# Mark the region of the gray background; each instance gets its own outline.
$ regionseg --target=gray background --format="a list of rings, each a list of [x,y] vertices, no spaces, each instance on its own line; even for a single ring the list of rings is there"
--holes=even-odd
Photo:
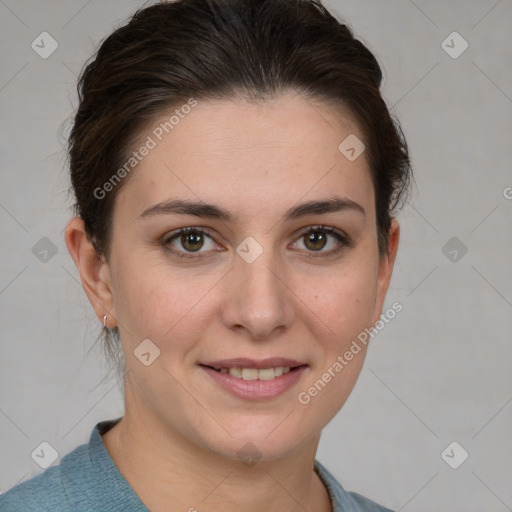
[[[325,4],[347,21],[378,58],[385,70],[384,96],[400,120],[411,149],[416,180],[410,202],[401,213],[402,238],[387,305],[399,300],[404,310],[373,340],[362,375],[346,405],[324,431],[318,457],[345,486],[392,508],[407,511],[512,511],[512,337],[512,233],[512,176],[510,156],[512,125],[512,2],[508,0],[455,1],[427,0],[331,0]],[[0,117],[2,121],[0,211],[1,260],[0,275],[1,382],[0,389],[0,492],[43,471],[29,455],[43,441],[49,442],[62,456],[87,440],[96,422],[123,415],[122,396],[113,377],[101,382],[107,371],[100,346],[89,352],[100,329],[65,245],[62,232],[71,212],[63,142],[76,101],[75,78],[96,44],[142,3],[137,1],[28,1],[0,0],[1,42]],[[455,440],[470,454],[458,470],[447,466],[440,453]],[[60,44],[51,56],[44,60],[30,47],[33,40],[45,30]],[[453,59],[440,44],[455,30],[469,43],[467,51]],[[41,262],[32,249],[45,236],[58,251]],[[447,39],[454,52],[460,48],[460,41]],[[455,236],[457,246],[442,247]]]

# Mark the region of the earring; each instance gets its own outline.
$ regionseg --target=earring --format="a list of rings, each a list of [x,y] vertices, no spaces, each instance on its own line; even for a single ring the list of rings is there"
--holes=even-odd
[[[107,315],[104,315],[103,322],[103,326],[106,327],[106,320],[108,316],[108,312]]]

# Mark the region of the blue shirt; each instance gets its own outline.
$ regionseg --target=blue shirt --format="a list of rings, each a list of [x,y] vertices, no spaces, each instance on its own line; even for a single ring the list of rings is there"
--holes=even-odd
[[[15,486],[0,496],[0,512],[101,512],[105,511],[142,512],[149,512],[120,472],[112,459],[103,442],[101,436],[122,418],[115,420],[102,421],[95,426],[90,437],[89,443],[82,444],[63,457],[59,465],[50,467],[40,474]],[[314,468],[328,490],[333,506],[333,512],[393,512],[379,505],[358,494],[346,492],[333,476],[315,459]]]

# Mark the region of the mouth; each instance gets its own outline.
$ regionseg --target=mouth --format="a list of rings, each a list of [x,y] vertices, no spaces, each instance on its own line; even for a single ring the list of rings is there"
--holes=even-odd
[[[283,358],[272,358],[261,360],[242,358],[234,359],[214,361],[199,364],[200,368],[218,385],[225,390],[242,399],[270,399],[278,396],[295,386],[310,366],[300,361]]]
[[[301,361],[288,358],[278,357],[273,357],[259,360],[247,358],[236,358],[205,362],[200,366],[205,366],[224,374],[228,374],[236,378],[246,380],[272,380],[297,369],[304,366],[309,366]]]
[[[215,367],[207,365],[200,365],[214,370],[223,374],[228,374],[235,378],[248,381],[257,380],[261,380],[265,381],[272,380],[285,374],[298,370],[300,368],[308,365],[291,366],[280,366],[257,369],[259,368],[243,367]]]

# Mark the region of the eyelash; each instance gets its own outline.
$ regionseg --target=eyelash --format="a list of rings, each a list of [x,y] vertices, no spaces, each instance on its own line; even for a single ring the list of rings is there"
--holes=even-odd
[[[309,251],[309,254],[305,254],[306,258],[326,257],[335,255],[345,248],[352,247],[353,243],[351,238],[345,234],[338,231],[331,227],[320,225],[322,226],[312,226],[298,236],[297,240],[298,240],[311,233],[323,232],[333,236],[338,240],[338,247],[328,252],[321,252],[318,254],[312,254],[316,251]],[[187,227],[180,229],[168,236],[164,237],[162,244],[165,250],[175,256],[192,260],[198,260],[207,257],[202,255],[191,255],[192,253],[183,252],[167,247],[168,244],[183,234],[190,233],[190,232],[207,236],[213,239],[213,237],[209,230],[193,227]]]

